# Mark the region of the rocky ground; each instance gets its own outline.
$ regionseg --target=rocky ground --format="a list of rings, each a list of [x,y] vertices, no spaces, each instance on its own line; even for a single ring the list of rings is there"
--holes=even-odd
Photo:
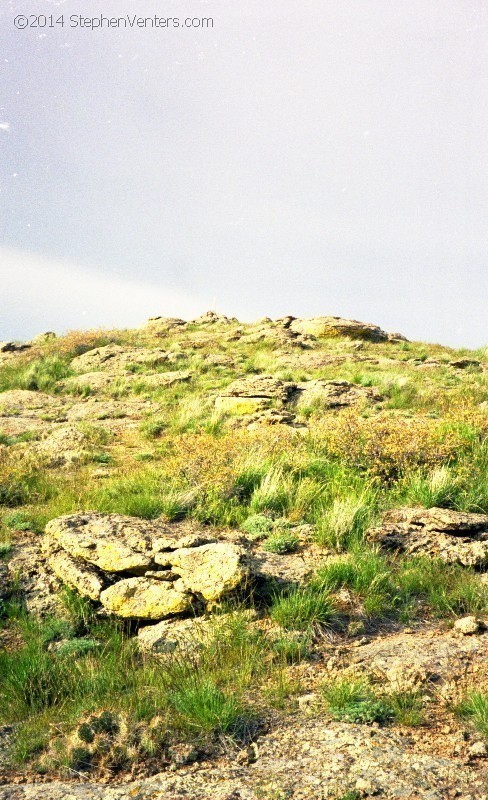
[[[0,800],[82,798],[269,800],[372,797],[488,800],[488,527],[486,483],[486,350],[473,353],[414,343],[371,324],[336,317],[264,319],[250,326],[211,312],[192,322],[155,317],[137,331],[56,335],[47,332],[29,343],[0,342],[0,670]],[[84,676],[103,667],[102,625],[115,621],[124,632],[124,648],[135,646],[129,669],[170,672],[171,659],[206,669],[218,692],[252,706],[255,719],[240,738],[217,724],[196,736],[191,719],[184,737],[179,707],[169,705],[160,712],[169,728],[158,750],[142,759],[130,739],[144,716],[123,710],[124,733],[91,731],[93,706],[89,692],[68,715],[69,700],[45,690],[49,678],[21,661],[38,624],[42,639],[38,655],[51,670],[70,651],[73,670]],[[204,661],[236,617],[244,627],[246,647],[263,647],[256,676],[245,677],[245,648],[228,674]],[[372,718],[333,712],[326,689],[339,683],[367,687]],[[290,594],[308,606],[288,622],[278,606]],[[458,710],[475,691],[486,705],[475,721]],[[117,713],[124,689],[95,706],[96,713]],[[321,618],[302,617],[326,593]],[[28,697],[37,690],[44,699],[38,708]],[[82,745],[90,763],[77,766]],[[171,739],[172,714],[180,727]],[[135,691],[152,695],[143,682]],[[125,755],[114,767],[116,748]],[[287,651],[277,669],[279,647]],[[106,752],[95,750],[105,736]],[[378,712],[386,698],[390,712]]]

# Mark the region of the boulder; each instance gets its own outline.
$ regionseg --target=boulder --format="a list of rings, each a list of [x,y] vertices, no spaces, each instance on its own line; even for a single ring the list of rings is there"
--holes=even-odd
[[[464,636],[476,634],[483,630],[484,626],[482,622],[472,615],[470,615],[456,620],[454,624],[454,631]]]
[[[115,380],[119,381],[122,388],[126,388],[136,383],[142,385],[149,387],[161,387],[170,386],[176,383],[188,381],[191,377],[190,372],[179,371],[175,371],[156,373],[134,373],[126,372],[120,373],[105,371],[99,371],[95,372],[89,372],[74,376],[63,381],[61,385],[66,389],[79,393],[83,393],[86,388],[90,392],[99,392],[113,386]]]
[[[186,321],[179,318],[170,318],[159,316],[154,317],[150,317],[144,327],[150,328],[148,329],[157,336],[165,334],[171,331],[175,331],[176,332],[187,325]]]
[[[189,611],[192,604],[192,596],[185,591],[180,581],[173,583],[155,580],[142,577],[134,577],[121,580],[101,592],[100,599],[103,607],[112,614],[128,619],[159,620]]]
[[[248,571],[242,548],[232,543],[212,541],[212,537],[184,526],[155,522],[114,514],[89,512],[82,514],[66,515],[50,521],[46,527],[45,548],[49,555],[49,566],[62,582],[77,588],[81,594],[100,601],[110,612],[127,618],[156,620],[185,612],[195,602],[219,600],[247,581]]]
[[[191,548],[183,548],[170,553],[171,566],[181,577],[187,588],[207,601],[215,601],[228,594],[245,583],[249,575],[244,550],[235,544],[222,542]]]
[[[384,516],[382,525],[369,531],[366,535],[370,541],[378,542],[387,548],[402,550],[410,554],[426,555],[447,562],[482,568],[488,564],[488,515],[482,514],[458,512],[449,509],[435,508],[428,509],[418,508],[402,508],[387,512]]]
[[[480,367],[480,362],[477,360],[466,358],[462,358],[457,360],[449,362],[451,366],[457,369],[477,368],[478,370]]]
[[[228,325],[237,322],[237,318],[229,318],[226,316],[218,313],[214,311],[209,311],[192,320],[190,324],[204,325],[221,324]]]
[[[332,338],[340,336],[348,337],[354,339],[368,340],[374,342],[388,341],[388,334],[376,325],[369,323],[365,323],[354,320],[349,320],[338,317],[328,316],[309,319],[296,319],[292,321],[289,327],[293,331],[304,334],[310,334],[318,338]]]
[[[252,609],[247,609],[243,611],[221,614],[211,617],[196,617],[174,620],[164,620],[158,623],[140,628],[137,637],[137,644],[143,652],[166,654],[179,650],[187,654],[194,653],[200,649],[202,645],[217,636],[221,636],[236,621],[254,622],[257,618],[257,613]]]
[[[199,650],[210,625],[209,620],[202,618],[190,618],[179,620],[164,620],[156,624],[144,627],[139,630],[137,638],[137,644],[142,651],[159,654],[169,654],[178,649],[186,654],[193,653]]]

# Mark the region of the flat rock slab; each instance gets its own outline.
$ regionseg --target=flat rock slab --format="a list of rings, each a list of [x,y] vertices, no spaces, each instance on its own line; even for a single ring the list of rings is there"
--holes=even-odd
[[[41,418],[45,416],[56,419],[65,409],[67,400],[37,391],[14,389],[0,393],[0,416],[4,417],[17,416],[19,415],[25,418]]]
[[[161,526],[148,521],[114,514],[88,513],[82,514],[66,515],[50,521],[46,527],[46,533],[55,539],[59,546],[73,557],[84,561],[110,573],[125,572],[142,575],[153,564],[153,539],[162,536]]]
[[[50,553],[48,557],[48,563],[56,577],[60,579],[62,583],[76,589],[81,596],[89,598],[94,601],[100,600],[100,595],[106,584],[99,572],[79,560],[75,559],[65,552],[59,549]]]
[[[388,684],[391,691],[406,692],[425,688],[432,684],[444,700],[456,700],[468,683],[476,683],[480,689],[483,681],[488,684],[488,634],[474,635],[467,637],[457,635],[453,632],[440,633],[436,631],[428,632],[401,633],[378,639],[355,649],[351,653],[351,664],[347,671],[356,674],[366,674],[384,684]]]
[[[33,451],[46,461],[46,465],[50,467],[67,466],[77,463],[81,463],[89,457],[92,447],[88,436],[72,424],[60,424],[53,429],[47,436],[33,446]]]
[[[488,565],[488,515],[453,511],[448,509],[434,508],[429,509],[415,508],[403,508],[388,512],[384,515],[382,525],[369,531],[367,536],[370,541],[378,542],[387,548],[401,550],[413,555],[424,555],[435,558],[439,558],[447,563],[459,563],[463,565],[484,568]]]
[[[367,323],[330,316],[331,317],[318,317],[310,319],[296,319],[291,322],[290,329],[299,333],[306,334],[310,334],[318,338],[330,338],[341,336],[378,342],[388,340],[388,334],[376,325]]]
[[[191,373],[184,371],[175,371],[150,373],[110,372],[97,371],[85,373],[68,378],[60,384],[63,388],[76,393],[82,393],[86,390],[96,393],[106,390],[115,386],[121,389],[129,388],[136,384],[145,386],[149,388],[168,387],[177,383],[190,381]]]
[[[86,420],[114,420],[126,418],[140,420],[146,415],[158,409],[156,404],[145,401],[135,401],[137,400],[123,401],[106,399],[102,399],[90,397],[74,404],[67,413],[67,417],[69,421]]]
[[[390,729],[372,729],[367,726],[333,722],[321,716],[317,718],[296,717],[294,722],[286,721],[278,729],[258,740],[258,758],[254,763],[242,766],[233,761],[223,760],[215,764],[195,764],[174,772],[162,773],[151,778],[118,785],[97,785],[89,782],[75,783],[26,784],[0,787],[0,800],[144,800],[261,800],[266,797],[293,800],[323,800],[342,797],[348,792],[357,792],[362,796],[380,796],[389,800],[444,800],[452,795],[454,786],[459,796],[468,796],[473,800],[486,800],[488,769],[483,765],[476,767],[467,765],[459,758],[425,754],[416,750],[409,740]]]
[[[110,344],[103,347],[95,348],[72,360],[71,367],[75,372],[91,372],[101,370],[106,370],[112,372],[118,372],[126,370],[134,365],[155,367],[168,361],[168,353],[161,349],[127,348],[114,344]]]

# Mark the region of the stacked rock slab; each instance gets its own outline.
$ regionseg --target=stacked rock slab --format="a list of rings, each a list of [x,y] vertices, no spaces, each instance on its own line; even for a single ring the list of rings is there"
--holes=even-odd
[[[268,375],[261,375],[236,380],[227,387],[216,399],[215,404],[217,409],[230,413],[239,414],[251,414],[271,406],[273,402],[282,407],[291,396],[296,387],[294,383],[284,382]]]
[[[50,567],[60,581],[77,589],[80,594],[100,603],[110,613],[124,618],[156,621],[188,612],[191,608],[217,601],[246,583],[249,573],[243,549],[233,543],[213,541],[204,535],[196,533],[183,535],[179,526],[114,514],[90,513],[63,516],[50,521],[46,527],[45,547]]]
[[[459,512],[448,509],[436,508],[427,509],[419,508],[403,508],[389,511],[384,515],[382,525],[369,531],[368,538],[372,541],[381,543],[385,548],[402,550],[409,554],[424,555],[434,558],[439,558],[447,563],[457,563],[482,569],[488,568],[488,515],[483,514]]]

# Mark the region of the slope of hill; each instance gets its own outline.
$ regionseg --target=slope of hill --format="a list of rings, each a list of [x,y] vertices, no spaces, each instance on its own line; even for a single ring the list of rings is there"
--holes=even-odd
[[[0,798],[225,798],[233,800],[384,797],[488,797],[488,448],[487,350],[462,351],[414,342],[370,324],[333,317],[265,319],[249,326],[210,311],[194,322],[154,317],[139,329],[42,334],[30,343],[0,342]]]

